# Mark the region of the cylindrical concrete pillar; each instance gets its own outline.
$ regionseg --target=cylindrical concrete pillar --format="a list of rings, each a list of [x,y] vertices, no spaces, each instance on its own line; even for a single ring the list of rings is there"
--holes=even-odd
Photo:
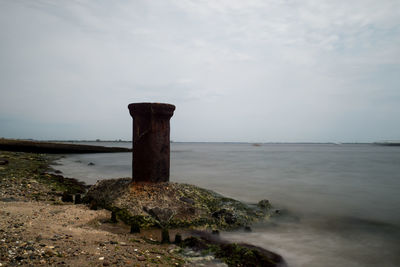
[[[170,120],[175,109],[174,105],[159,103],[133,103],[128,105],[129,112],[133,119],[133,141],[132,178],[134,182],[165,182],[169,181],[170,153]]]

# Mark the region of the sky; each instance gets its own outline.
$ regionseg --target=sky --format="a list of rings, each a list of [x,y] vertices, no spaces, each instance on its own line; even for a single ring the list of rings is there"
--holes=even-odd
[[[158,102],[175,104],[176,109],[171,121],[171,139],[176,141],[277,142],[369,142],[400,139],[400,0],[245,0],[112,0],[81,1],[75,0],[0,0],[0,137],[48,140],[131,139],[132,121],[127,108],[129,103],[142,102]]]

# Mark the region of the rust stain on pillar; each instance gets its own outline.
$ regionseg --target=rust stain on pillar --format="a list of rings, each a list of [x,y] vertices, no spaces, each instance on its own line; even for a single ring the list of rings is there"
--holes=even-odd
[[[133,119],[133,148],[132,171],[132,178],[134,182],[165,182],[169,181],[170,153],[170,119],[173,115],[175,109],[175,105],[160,103],[133,103],[128,105],[129,112]]]

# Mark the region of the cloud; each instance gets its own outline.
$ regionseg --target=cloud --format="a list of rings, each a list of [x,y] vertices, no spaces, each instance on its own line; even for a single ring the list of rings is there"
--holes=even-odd
[[[317,1],[313,0],[299,1],[185,1],[170,0],[166,1],[1,1],[0,6],[0,31],[2,38],[0,45],[0,93],[0,113],[15,119],[17,125],[23,119],[42,122],[47,125],[63,121],[71,127],[87,129],[79,134],[106,133],[102,138],[130,138],[130,119],[126,109],[127,103],[146,101],[171,102],[177,105],[174,121],[173,135],[174,140],[289,141],[316,141],[329,139],[348,140],[375,140],[399,134],[399,129],[390,125],[389,120],[379,123],[381,130],[372,134],[368,125],[357,126],[359,130],[345,131],[340,129],[355,127],[354,122],[370,118],[378,121],[385,117],[395,120],[399,114],[397,73],[400,60],[400,3],[396,1]],[[32,131],[26,130],[26,137],[41,137],[31,124]],[[115,134],[105,129],[101,122],[112,122]],[[54,138],[64,135],[54,130]],[[91,131],[86,125],[95,123]],[[214,131],[205,130],[211,125]]]

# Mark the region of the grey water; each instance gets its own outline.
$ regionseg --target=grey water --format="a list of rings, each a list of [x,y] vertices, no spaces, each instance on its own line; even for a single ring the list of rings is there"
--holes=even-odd
[[[400,147],[391,147],[363,144],[264,144],[257,146],[245,143],[171,143],[171,181],[194,184],[248,203],[255,203],[262,199],[269,199],[274,207],[282,210],[281,215],[274,217],[270,222],[254,225],[250,234],[240,231],[222,233],[222,237],[237,242],[247,242],[281,254],[291,266],[400,266]],[[131,173],[131,153],[116,153],[114,154],[97,154],[69,155],[60,159],[56,168],[62,171],[65,176],[77,178],[91,184],[101,179],[116,177],[129,177]],[[130,147],[132,143],[104,143],[100,145],[121,146]],[[90,161],[96,165],[89,166]]]

